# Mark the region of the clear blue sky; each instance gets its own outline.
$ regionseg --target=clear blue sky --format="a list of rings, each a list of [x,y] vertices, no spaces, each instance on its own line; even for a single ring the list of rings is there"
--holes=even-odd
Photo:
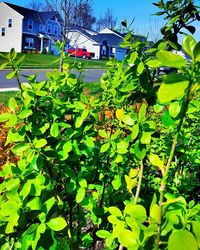
[[[146,35],[149,31],[150,35],[150,39],[152,39],[151,36],[157,36],[159,33],[159,28],[163,25],[163,21],[162,17],[153,16],[151,15],[158,11],[158,9],[152,3],[158,0],[92,0],[93,4],[94,13],[97,18],[101,15],[103,16],[105,11],[109,8],[113,11],[113,16],[117,17],[118,23],[118,28],[122,19],[126,19],[130,23],[133,18],[136,18],[132,26],[136,34],[141,34]],[[30,0],[7,0],[7,2],[27,7]],[[195,36],[198,39],[200,39],[200,24],[196,23],[195,25],[197,29]]]

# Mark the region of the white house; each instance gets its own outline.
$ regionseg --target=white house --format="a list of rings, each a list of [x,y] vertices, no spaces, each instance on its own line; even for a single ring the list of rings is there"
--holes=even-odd
[[[69,47],[78,48],[82,48],[87,49],[88,52],[92,52],[94,55],[93,59],[100,59],[104,58],[115,57],[119,60],[122,60],[125,56],[127,52],[127,48],[121,48],[120,45],[125,35],[113,30],[106,28],[102,30],[98,33],[88,29],[82,28],[84,27],[75,26],[69,30],[69,32],[67,36],[69,43]],[[140,40],[144,38],[144,37],[135,36]]]
[[[93,55],[93,59],[99,59],[100,57],[100,45],[94,39],[96,33],[88,30],[81,29],[74,28],[76,29],[70,29],[70,30],[67,35],[67,37],[69,41],[69,46],[75,48],[82,48],[87,49],[88,52],[92,52],[94,56]]]
[[[23,16],[14,10],[5,3],[4,2],[0,2],[0,51],[5,52],[9,52],[13,47],[17,52],[21,52],[22,46],[22,28]]]
[[[48,51],[55,49],[53,46],[57,40],[61,40],[62,36],[61,32],[62,30],[63,21],[61,17],[58,12],[49,11],[45,12],[36,11],[31,9],[22,7],[17,5],[4,2],[0,2],[0,52],[7,52],[14,48],[18,52],[28,51],[33,51],[33,50],[42,52],[44,48]]]

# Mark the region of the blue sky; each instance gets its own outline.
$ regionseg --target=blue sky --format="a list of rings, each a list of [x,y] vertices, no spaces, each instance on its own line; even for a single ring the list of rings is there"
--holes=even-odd
[[[122,19],[126,19],[130,23],[133,18],[136,18],[132,26],[136,34],[140,34],[145,35],[149,32],[149,37],[151,39],[159,34],[159,29],[163,23],[163,18],[151,15],[159,10],[151,3],[158,1],[156,0],[92,0],[93,4],[94,13],[97,18],[101,15],[103,16],[105,11],[109,8],[113,11],[113,16],[117,17],[118,23],[118,28]],[[30,0],[7,0],[7,2],[27,7]],[[200,24],[196,23],[195,25],[198,26],[195,37],[200,40]]]

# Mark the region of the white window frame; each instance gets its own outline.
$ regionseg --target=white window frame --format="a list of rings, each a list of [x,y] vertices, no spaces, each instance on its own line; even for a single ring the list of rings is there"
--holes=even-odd
[[[25,42],[25,47],[32,48],[34,48],[34,38],[30,37],[26,37]],[[28,46],[27,44],[28,42]]]
[[[33,20],[32,19],[28,19],[28,30],[33,30]],[[31,25],[31,29],[30,27]]]

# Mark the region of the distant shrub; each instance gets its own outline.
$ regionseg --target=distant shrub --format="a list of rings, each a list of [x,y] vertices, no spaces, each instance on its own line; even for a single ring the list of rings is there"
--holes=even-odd
[[[54,55],[54,51],[52,50],[50,50],[48,54],[53,55]]]
[[[42,54],[47,54],[47,49],[45,48],[42,49]]]

